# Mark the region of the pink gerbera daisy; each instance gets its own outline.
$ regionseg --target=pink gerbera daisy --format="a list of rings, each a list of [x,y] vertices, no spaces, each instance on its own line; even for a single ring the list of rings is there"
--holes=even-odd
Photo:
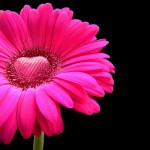
[[[57,9],[53,10],[52,5],[48,3],[40,5],[37,9],[32,9],[26,4],[19,14],[9,11],[0,11],[0,140],[6,144],[10,142],[14,136],[17,129],[18,129],[23,137],[27,139],[33,134],[39,136],[42,130],[48,136],[62,133],[64,128],[59,105],[61,105],[67,108],[71,108],[88,115],[91,115],[100,111],[100,107],[93,97],[104,97],[105,92],[109,93],[113,91],[113,86],[114,82],[110,73],[114,71],[114,67],[111,62],[106,59],[110,57],[100,51],[109,43],[104,39],[97,40],[95,35],[99,32],[99,27],[93,24],[91,25],[87,22],[83,22],[77,19],[72,19],[73,13],[69,8]]]

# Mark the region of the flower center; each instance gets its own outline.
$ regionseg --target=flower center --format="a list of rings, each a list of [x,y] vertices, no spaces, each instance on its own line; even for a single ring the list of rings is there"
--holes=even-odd
[[[24,89],[35,87],[41,84],[48,82],[50,82],[56,74],[57,72],[60,68],[60,61],[58,57],[57,57],[53,54],[47,51],[38,50],[34,49],[35,50],[31,49],[33,50],[24,51],[20,54],[17,55],[10,60],[6,65],[4,72],[5,77],[9,80],[10,84],[11,84]]]
[[[51,69],[50,64],[48,60],[42,56],[37,56],[35,57],[23,57],[16,59],[16,61],[14,63],[14,67],[16,71],[16,72],[20,78],[24,78],[28,80],[32,80],[33,81],[42,79],[46,77],[47,76],[46,72],[47,74],[50,70]]]

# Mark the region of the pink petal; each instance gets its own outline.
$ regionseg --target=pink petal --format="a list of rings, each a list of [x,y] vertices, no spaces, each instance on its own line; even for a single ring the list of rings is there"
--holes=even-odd
[[[90,42],[93,42],[97,40],[97,37],[95,35],[91,40]]]
[[[74,31],[75,30],[80,26],[82,22],[80,21],[82,20],[74,19],[72,20],[70,20],[69,26],[68,26],[66,34],[65,32],[65,37],[66,37],[72,34]],[[65,39],[64,38],[64,40],[65,40]]]
[[[67,7],[64,8],[60,10],[63,11],[67,13],[70,20],[71,18],[72,20],[73,15],[73,11],[72,11]]]
[[[12,55],[16,53],[16,48],[13,46],[12,45],[8,40],[6,36],[0,31],[0,47],[1,55],[8,58],[12,57]]]
[[[64,90],[56,83],[52,83],[48,84],[44,84],[43,87],[46,92],[51,98],[52,99],[58,103],[64,106],[64,107],[71,108],[73,107],[73,102],[72,100],[65,90]]]
[[[28,28],[29,26],[28,31],[29,29],[30,33],[33,43],[32,48],[37,48],[38,46],[38,42],[39,32],[38,34],[39,26],[39,14],[37,10],[33,9],[31,9],[29,13]]]
[[[45,45],[45,49],[50,49],[53,37],[54,28],[58,17],[60,13],[60,10],[59,9],[55,9],[51,14],[49,17],[49,19],[47,25],[46,31],[47,35],[46,33]]]
[[[0,60],[0,68],[3,67],[5,67],[6,62],[2,60]]]
[[[50,121],[45,118],[44,117],[40,112],[39,110],[38,112],[38,121],[42,129],[47,136],[51,136],[55,134],[61,134],[63,132],[64,128],[63,122],[61,116],[59,106],[57,106],[58,116],[57,120],[55,121],[57,122],[52,122]]]
[[[2,59],[6,61],[10,60],[9,59],[9,55],[8,57],[5,53],[1,52],[0,53],[0,59]]]
[[[25,24],[27,28],[27,33],[25,34],[26,38],[25,43],[26,41],[26,44],[29,49],[32,48],[33,48],[33,41],[31,35],[31,33],[29,27],[29,15],[31,8],[29,5],[25,5],[22,10],[21,9],[20,15],[24,21]]]
[[[63,132],[64,128],[63,120],[62,120],[60,108],[61,107],[57,106],[57,110],[59,115],[58,116],[57,122],[58,123],[54,124],[54,130],[55,134],[59,135],[60,134]]]
[[[104,96],[104,92],[102,88],[98,85],[97,81],[91,76],[87,74],[79,72],[69,72],[67,73],[61,73],[56,76],[58,78],[69,81],[74,82],[82,86],[88,93],[89,94],[95,96],[103,97]]]
[[[86,102],[87,98],[86,99],[87,95],[85,91],[79,84],[72,82],[64,80],[58,78],[53,81],[55,82],[65,89],[66,92],[70,94],[69,95],[72,97],[70,98],[77,98],[75,99],[82,103]]]
[[[13,138],[15,134],[17,129],[16,114],[16,108],[11,114],[8,119],[3,125],[4,126],[0,127],[0,141],[3,141],[4,144],[9,144]]]
[[[8,59],[0,56],[0,68],[4,68],[5,67],[7,62],[8,62]]]
[[[73,57],[73,59],[76,55],[76,57],[78,56],[96,53],[102,50],[108,43],[105,39],[100,39],[102,40],[98,40],[94,42],[92,42],[90,43],[80,47],[72,51],[71,51],[64,56],[63,55],[63,60],[68,59],[69,57],[69,59]]]
[[[0,126],[2,126],[14,110],[15,109],[16,109],[17,104],[21,93],[21,89],[11,86],[10,85],[9,91],[8,89],[7,94],[6,94],[1,98],[0,113],[1,111],[0,116]],[[2,86],[5,88],[2,90],[6,90],[4,89],[9,87],[8,86],[6,87]]]
[[[82,44],[86,44],[88,42],[98,33],[99,29],[100,28],[96,25],[89,25],[85,32],[86,33],[81,34],[76,40],[76,42],[72,43],[72,47],[69,49],[75,49],[82,45]]]
[[[103,82],[105,81],[97,80],[99,84],[102,88],[102,89],[108,93],[112,93],[113,91],[113,85]]]
[[[71,38],[67,39],[67,38],[72,36],[73,33],[74,35],[74,31],[75,31],[80,27],[81,23],[81,21],[76,19],[72,19],[74,20],[70,20],[68,27],[64,35],[64,37],[60,42],[58,49],[59,49],[57,52],[58,56],[60,56],[65,52],[66,53],[70,50],[63,47],[67,45],[64,43],[68,43],[69,44],[68,40],[71,40],[69,39]],[[85,23],[86,25],[88,24],[86,23]]]
[[[95,90],[91,88],[92,89],[86,88],[85,89],[86,91],[89,95],[99,97],[104,97],[105,94],[103,89],[100,85],[98,88],[98,89]]]
[[[81,72],[79,71],[84,72],[92,72],[97,70],[98,71],[109,71],[109,68],[108,67],[96,62],[79,62],[81,63],[76,63],[62,68],[61,71],[62,72],[71,72],[75,71],[76,72]]]
[[[56,76],[58,78],[68,81],[74,82],[78,84],[80,84],[86,87],[93,87],[97,88],[98,82],[97,84],[96,80],[89,75],[84,73],[78,72],[69,72],[67,73],[61,73]]]
[[[99,62],[104,65],[110,68],[110,72],[115,73],[115,67],[114,66],[109,60],[105,59],[100,59]]]
[[[82,23],[79,23],[72,28],[71,30],[67,31],[66,35],[64,35],[64,39],[63,42],[62,40],[63,44],[60,50],[61,50],[61,53],[59,54],[61,57],[65,55],[67,53],[71,51],[72,51],[73,48],[75,44],[79,43],[80,41],[77,39],[83,34],[84,34],[88,25],[88,23],[86,22]]]
[[[17,114],[18,127],[23,137],[27,139],[28,138],[30,137],[33,131],[34,126],[36,117],[36,107],[35,94],[35,90],[34,88],[30,88],[28,89],[26,90],[28,91],[24,91],[22,92],[23,96],[19,101],[18,105]]]
[[[62,12],[61,12],[57,19],[57,21],[56,21],[53,33],[53,37],[51,47],[51,51],[57,54],[57,53],[60,43],[64,37],[64,35],[65,33],[70,20],[69,19],[68,15],[66,14],[68,13]]]
[[[93,111],[93,113],[99,113],[100,111],[100,106],[97,102],[96,100],[95,100],[91,97],[89,97],[90,101],[90,106],[89,106]]]
[[[52,5],[48,3],[44,4],[41,4],[37,9],[39,13],[39,47],[41,48],[45,48],[45,41],[47,37],[46,34],[47,36],[46,30],[49,18],[49,17],[51,14],[53,10]]]
[[[87,44],[89,41],[90,43],[90,40],[94,37],[92,36],[96,36],[95,35],[98,31],[98,26],[94,25],[90,25],[86,28],[84,28],[84,32],[82,33],[76,33],[77,36],[74,38],[77,38],[72,40],[74,41],[70,42],[70,45],[65,49],[69,49],[67,50],[71,51],[73,50],[76,49],[82,45]],[[61,55],[67,54],[65,53]]]
[[[29,13],[31,9],[32,8],[28,5],[25,5],[22,9],[20,13],[20,15],[23,19],[26,25],[28,24],[28,19]]]
[[[85,55],[81,56],[66,60],[67,61],[62,62],[63,67],[64,66],[79,62],[93,62],[91,61],[96,62],[97,62],[102,58],[108,58],[110,57],[106,54],[102,53],[99,53],[95,54]]]
[[[111,85],[114,85],[114,81],[112,75],[110,73],[106,72],[98,72],[100,73],[92,74],[93,77],[96,77],[96,79],[102,81]]]
[[[42,86],[38,86],[36,89],[36,100],[38,108],[44,117],[49,120],[53,122],[55,122],[57,120],[58,116],[57,108],[56,107],[56,103],[47,95]]]
[[[88,99],[87,103],[83,104],[84,103],[80,103],[76,101],[74,101],[74,109],[81,113],[88,114],[86,115],[91,115],[95,113],[99,113],[100,111],[100,107],[98,103],[96,101],[89,97],[89,101]]]
[[[19,50],[22,49],[22,45],[19,35],[17,27],[15,23],[10,14],[12,13],[10,13],[6,11],[7,12],[0,13],[0,29],[4,34],[12,45],[14,45],[15,48]]]
[[[27,49],[28,48],[26,44],[26,39],[27,41],[26,37],[27,39],[27,29],[23,19],[22,19],[20,15],[14,12],[11,12],[11,16],[15,23],[17,27],[20,39],[22,44],[22,48],[26,48]]]
[[[53,6],[49,3],[45,3],[47,4],[43,4],[39,5],[37,9],[40,15],[42,15],[43,12],[45,16],[47,11],[47,13],[51,13],[53,10]]]
[[[0,104],[1,102],[3,99],[3,98],[7,93],[11,87],[10,85],[1,85],[0,88]]]
[[[40,111],[37,112],[38,122],[41,128],[45,135],[46,134],[48,136],[52,136],[54,134],[53,130],[53,126],[49,126],[48,121],[41,113]]]

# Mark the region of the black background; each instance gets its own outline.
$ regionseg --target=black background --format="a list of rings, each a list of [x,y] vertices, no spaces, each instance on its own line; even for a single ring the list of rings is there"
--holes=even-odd
[[[122,127],[122,120],[124,119],[124,115],[122,114],[126,96],[127,96],[127,90],[125,84],[127,78],[126,69],[122,62],[125,57],[120,49],[115,45],[116,41],[116,35],[114,29],[114,11],[113,3],[107,0],[103,1],[95,0],[49,0],[51,1],[45,0],[0,0],[0,10],[10,10],[15,11],[19,13],[22,7],[26,4],[28,4],[32,7],[36,8],[39,4],[47,2],[51,2],[54,8],[70,7],[70,9],[74,11],[74,17],[83,21],[88,21],[89,23],[96,24],[101,28],[97,36],[99,38],[105,38],[111,43],[103,50],[111,56],[111,60],[116,68],[116,74],[112,76],[114,76],[115,84],[113,93],[106,96],[98,101],[101,106],[101,113],[91,116],[87,116],[79,113],[75,111],[62,108],[62,116],[64,121],[65,129],[62,135],[50,137],[45,137],[45,146],[44,150],[51,150],[60,148],[65,149],[74,149],[72,148],[80,149],[82,146],[84,149],[88,148],[105,150],[109,147],[113,148],[117,148],[122,139],[121,135],[124,133],[124,129]],[[12,142],[8,145],[0,144],[0,150],[25,149],[32,150],[33,136],[28,140],[23,139],[18,131]]]

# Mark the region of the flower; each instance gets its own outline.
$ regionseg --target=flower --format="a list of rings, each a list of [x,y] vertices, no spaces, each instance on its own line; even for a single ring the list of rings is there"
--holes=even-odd
[[[93,24],[91,25],[87,22],[83,22],[77,19],[72,19],[73,13],[69,8],[57,9],[53,10],[52,6],[49,2],[45,4],[41,4],[37,9],[33,9],[26,4],[19,14],[9,11],[0,11],[0,141],[6,144],[10,142],[13,138],[17,129],[18,129],[23,137],[27,139],[33,134],[40,135],[42,130],[48,136],[62,133],[64,128],[59,105],[61,105],[67,108],[73,108],[79,112],[91,115],[100,111],[100,107],[93,97],[103,97],[107,93],[111,93],[113,90],[113,86],[114,82],[111,73],[114,72],[114,67],[111,62],[106,59],[110,56],[100,51],[109,43],[104,39],[97,40],[96,35],[99,31],[99,27]]]

